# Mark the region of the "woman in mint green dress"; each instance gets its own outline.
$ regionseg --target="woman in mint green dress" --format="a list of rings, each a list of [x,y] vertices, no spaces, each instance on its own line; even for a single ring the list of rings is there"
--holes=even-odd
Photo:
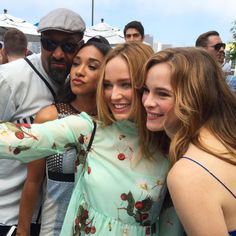
[[[56,153],[64,152],[68,147],[77,146],[78,150],[78,158],[76,162],[77,173],[75,186],[60,236],[80,236],[84,235],[115,236],[143,236],[147,235],[160,236],[177,236],[182,235],[182,229],[173,208],[167,204],[163,208],[163,203],[166,193],[166,178],[169,166],[166,156],[151,145],[140,140],[136,124],[142,111],[140,95],[136,90],[138,84],[142,78],[141,74],[143,65],[153,52],[149,46],[141,43],[131,43],[118,46],[109,53],[105,61],[98,87],[97,101],[98,117],[95,121],[85,113],[75,116],[70,116],[62,119],[41,124],[36,124],[29,126],[19,126],[9,123],[0,123],[0,154],[1,158],[15,159],[26,162]]]

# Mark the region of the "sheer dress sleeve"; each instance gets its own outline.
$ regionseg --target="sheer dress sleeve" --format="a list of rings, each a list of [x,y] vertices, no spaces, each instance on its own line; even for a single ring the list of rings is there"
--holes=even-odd
[[[93,122],[90,116],[85,113],[81,113],[80,115],[73,116],[69,116],[65,118],[48,122],[41,124],[15,124],[8,122],[0,122],[0,159],[7,159],[18,160],[22,162],[29,162],[33,160],[39,159],[45,156],[51,155],[57,153],[62,153],[66,150],[79,145],[84,145],[84,143],[80,142],[81,138],[92,133],[93,127]]]

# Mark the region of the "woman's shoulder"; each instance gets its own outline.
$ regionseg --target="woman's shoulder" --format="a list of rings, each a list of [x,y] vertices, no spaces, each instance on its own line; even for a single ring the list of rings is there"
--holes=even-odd
[[[222,179],[229,175],[225,173],[230,169],[230,165],[226,162],[207,152],[192,144],[190,144],[189,148],[185,154],[176,162],[169,172],[167,180],[168,185],[181,187],[182,186],[188,186],[189,189],[193,188],[197,189],[208,189],[209,192],[212,187],[212,179],[217,184],[219,183],[214,179]]]
[[[58,113],[55,105],[53,104],[50,105],[43,108],[37,113],[35,118],[34,123],[42,123],[48,121],[54,120],[58,118]]]
[[[69,128],[75,132],[79,132],[84,135],[85,135],[92,132],[94,130],[95,124],[97,124],[97,123],[91,116],[84,112],[81,112],[81,113],[74,115],[70,115],[63,118],[58,121],[59,123],[68,125]],[[96,125],[97,128],[98,125]]]
[[[167,180],[169,184],[182,185],[189,185],[191,188],[193,181],[195,184],[203,182],[204,177],[205,176],[201,174],[202,170],[202,169],[206,164],[207,166],[207,161],[209,158],[209,154],[192,144],[190,144],[189,148],[182,158],[181,156],[178,161],[173,165],[169,172]]]
[[[194,166],[187,162],[188,161],[178,160],[171,168],[169,172],[167,177],[167,181],[168,185],[173,185],[177,186],[178,184],[179,188],[181,185],[185,185],[191,183],[193,176]]]

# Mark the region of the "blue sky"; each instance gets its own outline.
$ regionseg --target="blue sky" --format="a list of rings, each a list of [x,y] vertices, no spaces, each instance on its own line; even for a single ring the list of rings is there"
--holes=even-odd
[[[226,42],[232,41],[232,35],[230,29],[234,20],[236,20],[236,0],[94,0],[94,24],[98,24],[103,17],[105,22],[122,30],[127,22],[134,20],[140,20],[145,28],[145,33],[153,35],[154,41],[158,41],[162,43],[171,44],[174,46],[193,46],[198,35],[209,30],[217,30],[221,35],[222,40]],[[87,26],[91,26],[92,4],[92,0],[5,0],[1,0],[2,11],[7,8],[9,14],[26,20],[32,23],[38,22],[40,18],[55,8],[64,7],[68,8],[79,13],[85,21]]]

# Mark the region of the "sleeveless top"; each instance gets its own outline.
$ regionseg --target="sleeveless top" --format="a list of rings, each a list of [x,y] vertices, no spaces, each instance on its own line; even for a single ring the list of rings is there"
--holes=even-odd
[[[236,230],[229,232],[229,236],[236,236]]]
[[[233,196],[236,200],[236,196],[222,181],[209,170],[204,166],[200,163],[188,157],[184,157],[186,156],[182,157],[183,158],[189,160],[193,162],[205,170],[214,178]],[[232,231],[230,231],[229,234],[231,236],[236,236],[236,230]]]
[[[72,192],[74,185],[74,178],[76,155],[76,149],[71,149],[62,154],[57,154],[47,157],[46,164],[46,189],[42,209],[42,217],[41,230],[40,235],[43,236],[45,235],[50,236],[59,236],[63,222]],[[79,112],[69,104],[65,103],[57,103],[53,105],[55,105],[58,112],[58,119],[71,115],[78,114]]]

